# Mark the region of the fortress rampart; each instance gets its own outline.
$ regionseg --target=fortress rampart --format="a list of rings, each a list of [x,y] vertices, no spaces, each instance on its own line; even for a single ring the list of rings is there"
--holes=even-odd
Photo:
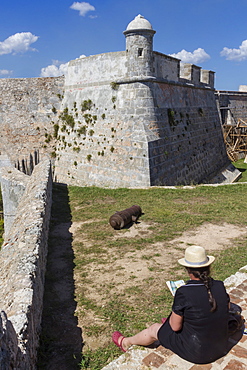
[[[0,79],[0,124],[1,128],[0,139],[0,154],[8,156],[12,164],[25,173],[30,174],[34,166],[47,154],[51,157],[52,152],[55,144],[54,137],[54,126],[57,122],[58,118],[58,113],[63,93],[64,77],[58,77],[56,78]]]
[[[36,166],[31,176],[24,175],[25,179],[21,177],[19,171],[12,167],[5,167],[1,169],[2,187],[2,192],[4,204],[9,201],[13,203],[12,211],[16,213],[9,225],[0,254],[0,311],[0,369],[7,369],[29,370],[36,369],[36,361],[43,302],[44,278],[46,263],[47,245],[52,197],[52,182],[50,160],[44,160]]]
[[[64,87],[65,91],[61,107],[63,121],[59,126],[55,166],[55,177],[58,181],[81,186],[93,185],[115,187],[136,187],[158,185],[176,185],[205,182],[210,182],[213,177],[229,164],[225,149],[221,127],[214,94],[214,73],[190,64],[181,65],[178,59],[153,51],[152,39],[155,32],[149,22],[139,15],[128,26],[124,32],[126,39],[126,52],[120,52],[103,54],[71,61],[69,65]]]
[[[56,181],[79,186],[137,187],[159,185],[180,185],[194,183],[211,182],[212,178],[230,164],[226,153],[214,91],[214,73],[190,64],[183,64],[177,59],[153,50],[153,37],[155,33],[151,25],[146,19],[139,15],[129,24],[124,32],[126,40],[126,50],[79,58],[69,63],[68,72],[65,77],[28,79],[0,79],[1,98],[0,111],[1,134],[0,139],[0,153],[9,157],[12,164],[25,173],[30,174],[33,168],[46,153],[50,156]]]

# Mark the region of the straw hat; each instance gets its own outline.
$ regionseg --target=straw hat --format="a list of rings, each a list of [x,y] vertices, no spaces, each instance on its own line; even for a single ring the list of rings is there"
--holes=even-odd
[[[204,248],[200,246],[189,246],[185,251],[185,257],[181,259],[178,260],[178,263],[186,267],[196,268],[197,267],[205,267],[210,265],[215,259],[215,257],[211,256],[207,256],[206,252]]]

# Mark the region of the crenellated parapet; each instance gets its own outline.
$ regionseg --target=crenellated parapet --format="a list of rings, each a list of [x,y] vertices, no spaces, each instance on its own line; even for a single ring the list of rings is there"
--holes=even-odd
[[[214,72],[208,70],[204,70],[200,67],[193,64],[185,63],[180,63],[180,78],[182,81],[187,80],[193,84],[197,85],[201,85],[205,86],[206,85],[209,87],[214,88]]]
[[[153,39],[155,32],[150,22],[139,14],[127,26],[124,32],[127,47],[124,51],[104,53],[76,59],[69,62],[68,69],[65,77],[33,79],[0,79],[1,102],[0,107],[1,134],[0,139],[0,154],[7,154],[12,164],[29,175],[38,162],[47,153],[52,161],[55,181],[81,186],[138,187],[157,185],[177,185],[207,182],[229,163],[225,148],[220,121],[215,98],[214,81],[214,72],[204,70],[193,64],[183,64],[179,59],[153,50]]]

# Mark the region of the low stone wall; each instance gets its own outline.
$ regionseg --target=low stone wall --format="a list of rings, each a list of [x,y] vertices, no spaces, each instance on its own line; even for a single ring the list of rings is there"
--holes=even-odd
[[[18,204],[14,220],[2,247],[0,254],[0,337],[0,368],[24,370],[36,369],[37,351],[42,311],[45,273],[50,214],[52,199],[52,181],[50,161],[45,160],[37,165],[25,186],[25,190]],[[16,172],[12,168],[4,167],[2,173],[5,183],[15,187],[17,185]],[[4,191],[3,198],[11,193]]]
[[[1,189],[3,202],[4,222],[4,237],[7,238],[9,232],[14,221],[19,203],[25,191],[27,185],[30,179],[30,176],[26,175],[15,168],[8,166],[1,170]]]

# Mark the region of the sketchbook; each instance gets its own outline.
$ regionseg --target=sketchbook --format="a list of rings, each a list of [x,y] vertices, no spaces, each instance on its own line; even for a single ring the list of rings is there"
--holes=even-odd
[[[174,296],[177,289],[181,286],[185,284],[184,280],[180,280],[176,281],[167,281],[166,283],[169,289],[173,296]]]

